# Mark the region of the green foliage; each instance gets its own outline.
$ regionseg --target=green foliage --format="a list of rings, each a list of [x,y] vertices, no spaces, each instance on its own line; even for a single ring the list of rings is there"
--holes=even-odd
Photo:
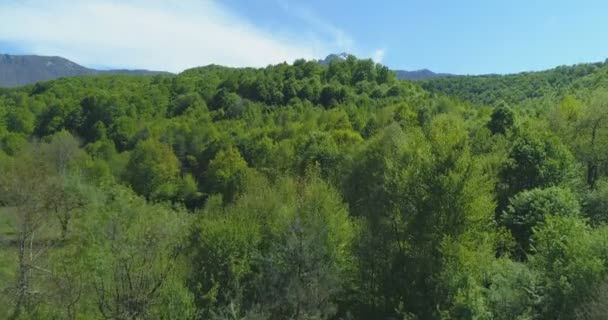
[[[115,187],[107,193],[108,199],[103,199],[96,211],[89,213],[80,227],[82,233],[78,235],[79,250],[84,252],[77,255],[79,266],[84,269],[83,275],[89,278],[90,283],[95,289],[95,300],[100,312],[104,317],[121,319],[136,318],[187,318],[192,316],[192,299],[180,277],[179,246],[189,219],[183,214],[160,206],[149,206],[141,199],[133,196],[129,190]]]
[[[183,266],[178,247],[189,223],[186,214],[161,206],[148,204],[128,188],[110,183],[102,188],[95,187],[81,172],[88,161],[78,143],[69,133],[63,131],[55,134],[46,141],[26,149],[16,158],[4,159],[0,166],[5,174],[0,178],[2,227],[2,249],[11,253],[4,262],[16,270],[3,279],[1,302],[6,302],[0,316],[13,319],[82,318],[106,318],[121,319],[144,318],[186,318],[192,316],[192,298],[185,286]]]
[[[270,314],[277,318],[304,319],[327,319],[336,313],[340,294],[349,288],[352,271],[352,260],[350,247],[356,234],[356,229],[337,193],[319,178],[317,173],[311,172],[302,180],[283,179],[274,184],[257,179],[252,180],[245,194],[237,198],[233,204],[224,207],[218,198],[211,198],[205,210],[201,213],[192,239],[194,272],[191,283],[195,290],[199,307],[205,312],[221,312],[236,307],[241,314]]]
[[[534,248],[535,254],[529,258],[531,267],[540,271],[540,288],[537,293],[541,297],[538,306],[540,316],[544,318],[557,319],[573,319],[576,307],[582,303],[589,300],[596,284],[604,278],[606,269],[605,261],[606,255],[605,246],[607,238],[605,230],[592,231],[581,219],[573,216],[559,216],[547,216],[543,225],[535,230],[534,241]]]
[[[204,112],[208,112],[207,106],[205,102],[198,93],[191,93],[189,94],[183,94],[175,98],[169,110],[169,116],[179,116],[188,113],[199,111]]]
[[[585,193],[583,205],[583,211],[590,220],[594,225],[598,225],[608,223],[608,182],[604,179],[597,182],[595,189]]]
[[[496,108],[492,113],[490,122],[488,123],[488,127],[493,134],[505,134],[509,129],[513,127],[514,123],[514,115],[512,111],[508,107],[503,104]]]
[[[562,140],[569,145],[573,153],[586,168],[586,181],[589,187],[593,188],[597,180],[603,175],[605,175],[605,168],[608,161],[604,148],[608,142],[608,99],[608,94],[604,91],[594,91],[590,99],[584,104],[570,96],[566,96],[560,105],[555,108],[550,115],[551,122],[553,129]]]
[[[108,138],[112,139],[117,149],[120,151],[127,149],[132,141],[134,137],[137,132],[137,127],[135,122],[133,118],[123,116],[116,119],[111,126],[109,131]]]
[[[202,197],[202,193],[199,190],[197,182],[191,174],[186,174],[181,180],[178,187],[177,193],[177,197],[178,201],[183,202],[190,210],[200,205],[200,201]]]
[[[578,319],[594,320],[598,320],[603,319],[608,312],[607,306],[605,301],[608,293],[607,290],[608,289],[605,280],[596,286],[596,288],[593,292],[583,304],[577,308],[576,317]]]
[[[526,265],[512,260],[503,258],[495,261],[492,267],[492,272],[489,280],[491,284],[486,294],[490,312],[495,319],[504,320],[516,319],[520,320],[533,319],[535,314],[534,308],[538,302],[538,298],[535,293],[537,289],[539,279],[537,274]]]
[[[47,159],[46,160],[59,174],[63,175],[67,174],[68,170],[72,169],[77,165],[77,161],[87,157],[80,148],[80,142],[67,131],[60,131],[51,136],[47,137],[48,142],[40,147]]]
[[[213,99],[212,106],[212,110],[216,110],[220,109],[225,110],[233,108],[242,103],[241,98],[236,94],[232,92],[225,88],[221,88],[217,93]]]
[[[594,63],[590,64],[582,64],[571,66],[561,66],[550,70],[538,72],[527,72],[509,75],[490,75],[463,77],[451,77],[432,79],[423,82],[423,87],[433,93],[440,93],[461,98],[477,104],[496,105],[499,101],[504,101],[510,105],[523,104],[530,102],[539,102],[539,100],[560,98],[564,93],[576,93],[586,90],[593,90],[599,87],[604,89],[608,88],[608,83],[605,76],[608,66],[601,63]]]
[[[386,67],[350,56],[323,66],[314,61],[299,60],[258,69],[212,66],[190,69],[178,75],[150,77],[128,76],[100,76],[65,78],[21,88],[0,91],[0,318],[47,319],[567,319],[602,315],[603,304],[591,295],[603,295],[608,257],[607,207],[608,143],[606,96],[608,70],[604,64],[578,65],[543,72],[504,76],[457,77],[414,83],[398,81]]]
[[[506,160],[499,171],[500,182],[498,186],[499,195],[498,200],[499,211],[505,209],[509,198],[522,191],[537,188],[545,188],[562,184],[572,184],[576,176],[576,164],[569,150],[553,135],[536,132],[532,133],[528,130],[517,135]]]
[[[530,250],[530,239],[532,234],[532,230],[543,222],[546,216],[551,215],[576,216],[580,214],[580,205],[575,195],[567,189],[563,189],[559,187],[551,187],[544,189],[534,189],[521,192],[512,197],[509,205],[500,218],[500,222],[510,230],[518,244],[518,249],[517,254],[524,257]]]
[[[481,161],[475,161],[469,152],[468,139],[461,120],[443,114],[431,122],[428,134],[424,135],[420,130],[405,133],[396,125],[391,126],[376,140],[371,143],[358,162],[361,166],[354,168],[353,175],[347,183],[352,189],[347,191],[353,212],[366,218],[366,233],[361,240],[360,269],[368,270],[361,282],[371,286],[364,289],[371,295],[365,303],[380,309],[373,312],[393,312],[400,302],[404,303],[406,310],[422,318],[434,316],[436,310],[431,306],[442,305],[448,309],[455,307],[457,286],[445,286],[439,281],[430,280],[422,282],[416,279],[439,279],[445,276],[455,276],[452,268],[460,268],[472,261],[462,261],[460,255],[466,252],[482,260],[492,256],[492,241],[486,234],[486,228],[491,223],[494,207],[491,194],[492,183],[482,174]],[[446,290],[451,298],[439,297],[434,294],[438,291]]]
[[[6,115],[6,127],[9,131],[23,134],[28,135],[33,132],[34,126],[35,117],[29,110],[22,108],[10,108]]]
[[[21,134],[11,132],[3,136],[0,141],[1,150],[7,154],[13,156],[17,154],[26,146],[28,142],[26,138]]]
[[[125,178],[135,192],[148,198],[156,198],[174,195],[175,182],[177,181],[179,170],[179,162],[169,147],[153,139],[149,139],[139,143],[133,151],[127,165],[127,170],[125,174]]]
[[[206,177],[210,193],[216,193],[221,194],[226,202],[231,202],[240,190],[242,185],[242,181],[247,170],[247,163],[241,156],[238,150],[233,147],[229,147],[228,149],[219,151],[216,155],[209,163],[208,169]]]

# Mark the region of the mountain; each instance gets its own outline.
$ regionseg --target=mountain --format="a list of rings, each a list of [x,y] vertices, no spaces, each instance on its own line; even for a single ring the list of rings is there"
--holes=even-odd
[[[97,70],[84,67],[62,57],[29,55],[16,55],[0,54],[0,87],[15,87],[30,84],[41,81],[50,80],[63,77],[87,75],[114,74],[149,75],[168,74],[168,72],[141,70]]]
[[[401,80],[406,80],[415,81],[432,79],[437,78],[452,77],[457,76],[452,74],[442,73],[436,73],[426,69],[421,70],[410,71],[400,70],[394,70],[398,79]],[[333,61],[344,61],[351,55],[344,52],[339,54],[332,54],[328,55],[325,59],[318,60],[318,64],[325,66],[329,65]]]
[[[61,57],[51,56],[25,55],[16,55],[0,54],[0,87],[14,87],[32,84],[37,82],[72,76],[114,74],[141,75],[147,75],[170,74],[170,72],[142,70],[128,70],[124,69],[110,70],[100,70],[88,68]],[[415,81],[449,77],[454,77],[454,75],[442,73],[435,73],[427,69],[412,71],[396,70],[395,72],[398,79]],[[326,66],[335,60],[344,61],[351,55],[345,52],[337,54],[330,54],[324,59],[318,61],[319,64]]]
[[[457,75],[450,74],[444,73],[436,73],[430,70],[426,69],[411,71],[399,70],[395,70],[396,75],[398,79],[403,80],[408,80],[415,81],[432,79],[436,78],[457,77]]]
[[[331,62],[336,60],[340,61],[344,61],[348,58],[349,54],[344,52],[343,53],[337,54],[332,54],[328,55],[325,59],[319,60],[318,61],[319,64],[325,66],[329,65]]]

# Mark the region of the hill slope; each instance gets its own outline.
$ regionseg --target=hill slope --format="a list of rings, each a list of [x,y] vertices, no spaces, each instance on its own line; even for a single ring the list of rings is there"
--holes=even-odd
[[[608,88],[608,63],[593,63],[579,64],[571,66],[561,66],[551,69],[542,71],[503,75],[486,75],[431,79],[422,82],[422,86],[428,91],[456,97],[478,104],[493,105],[502,101],[511,104],[519,104],[528,102],[537,103],[541,100],[551,100],[569,94],[585,95],[599,88]]]

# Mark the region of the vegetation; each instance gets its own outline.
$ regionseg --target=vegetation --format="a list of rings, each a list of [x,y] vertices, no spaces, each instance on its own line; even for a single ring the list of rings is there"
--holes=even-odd
[[[523,75],[432,79],[420,85],[398,80],[386,67],[352,57],[325,65],[303,60],[253,70],[209,66],[185,71],[179,75],[74,77],[0,91],[0,318],[19,319],[599,319],[605,314],[608,274],[608,76],[605,64],[582,65]]]

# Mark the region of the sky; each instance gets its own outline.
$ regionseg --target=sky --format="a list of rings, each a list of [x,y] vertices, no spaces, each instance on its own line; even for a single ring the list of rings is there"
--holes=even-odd
[[[325,0],[214,0],[0,0],[0,53],[51,55],[61,56],[88,67],[103,68],[133,68],[179,72],[192,67],[213,64],[241,67],[261,67],[286,61],[290,63],[299,58],[320,59],[331,53],[349,52],[360,58],[371,58],[394,69],[413,70],[427,68],[437,72],[463,74],[508,73],[537,70],[578,63],[604,61],[608,56],[608,18],[608,0],[510,0],[383,0],[369,1]]]

